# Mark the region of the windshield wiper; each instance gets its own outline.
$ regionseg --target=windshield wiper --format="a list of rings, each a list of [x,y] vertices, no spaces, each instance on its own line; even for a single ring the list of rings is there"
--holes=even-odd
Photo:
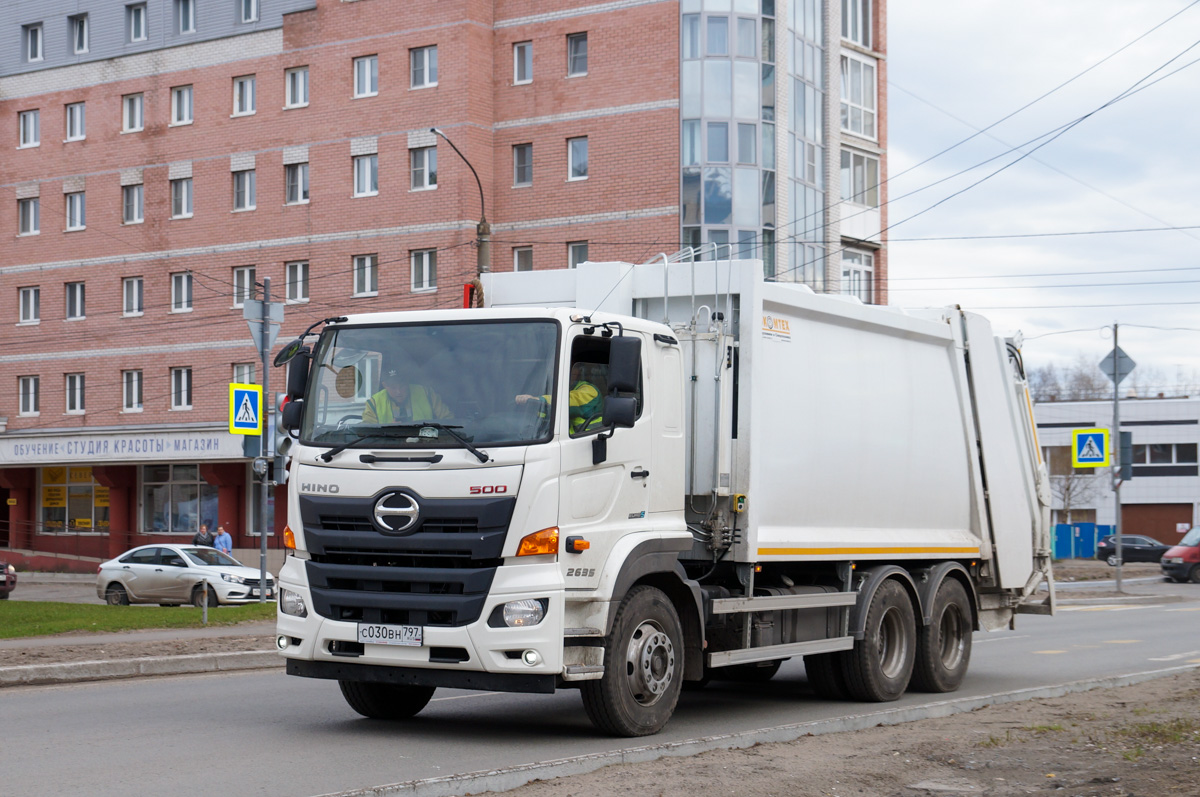
[[[388,439],[410,435],[409,430],[418,430],[422,428],[432,428],[444,432],[458,442],[482,463],[486,463],[489,459],[488,455],[475,447],[470,441],[454,430],[464,428],[457,425],[452,426],[436,422],[431,421],[409,424],[398,424],[379,428],[360,435],[353,439],[332,448],[317,457],[327,463],[331,461],[333,457],[354,445],[363,441],[377,439]]]
[[[333,447],[317,457],[327,463],[331,461],[333,457],[354,445],[367,440],[380,439],[387,439],[397,437],[402,435],[393,433],[393,427],[386,427],[377,429],[368,433],[359,434],[355,438]]]
[[[462,429],[462,425],[448,425],[437,422],[429,421],[422,422],[409,425],[410,428],[417,428],[428,427],[437,429],[445,432],[459,443],[472,454],[482,463],[486,463],[489,459],[488,455],[475,447],[467,438],[455,431],[457,429]]]

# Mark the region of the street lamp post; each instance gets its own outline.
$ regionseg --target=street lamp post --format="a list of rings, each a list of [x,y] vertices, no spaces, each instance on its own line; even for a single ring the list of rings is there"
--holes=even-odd
[[[431,132],[446,141],[460,158],[464,161],[474,176],[479,190],[481,206],[481,216],[477,228],[477,276],[475,282],[475,286],[480,302],[482,295],[482,286],[479,279],[479,275],[490,271],[490,226],[486,219],[485,201],[481,181],[476,171],[470,162],[450,139],[439,128],[431,128]]]

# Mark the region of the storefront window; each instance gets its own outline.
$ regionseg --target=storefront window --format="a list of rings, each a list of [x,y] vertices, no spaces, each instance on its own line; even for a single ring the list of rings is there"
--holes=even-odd
[[[91,467],[75,467],[60,466],[41,468],[41,529],[45,533],[80,532],[96,532],[107,533],[109,526],[109,491],[107,487],[95,483]]]
[[[210,529],[215,529],[218,505],[218,489],[206,483],[200,478],[198,464],[174,465],[162,464],[142,466],[142,481],[143,533],[174,533],[191,535],[196,533],[201,523],[209,525]]]

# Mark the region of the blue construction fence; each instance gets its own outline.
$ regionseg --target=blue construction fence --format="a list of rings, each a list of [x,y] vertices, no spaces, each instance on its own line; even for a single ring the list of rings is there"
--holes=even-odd
[[[1076,524],[1057,524],[1054,528],[1053,555],[1054,559],[1094,558],[1098,541],[1105,536],[1116,533],[1111,525],[1100,525],[1093,523],[1080,523]]]

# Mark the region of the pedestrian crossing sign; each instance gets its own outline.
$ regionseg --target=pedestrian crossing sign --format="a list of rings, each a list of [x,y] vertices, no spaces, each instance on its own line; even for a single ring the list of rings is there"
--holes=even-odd
[[[262,386],[256,385],[230,383],[229,388],[229,432],[233,434],[252,435],[261,435],[263,427],[262,398]]]
[[[1106,467],[1111,465],[1110,434],[1108,429],[1098,428],[1073,430],[1072,465],[1077,468],[1098,467]]]

